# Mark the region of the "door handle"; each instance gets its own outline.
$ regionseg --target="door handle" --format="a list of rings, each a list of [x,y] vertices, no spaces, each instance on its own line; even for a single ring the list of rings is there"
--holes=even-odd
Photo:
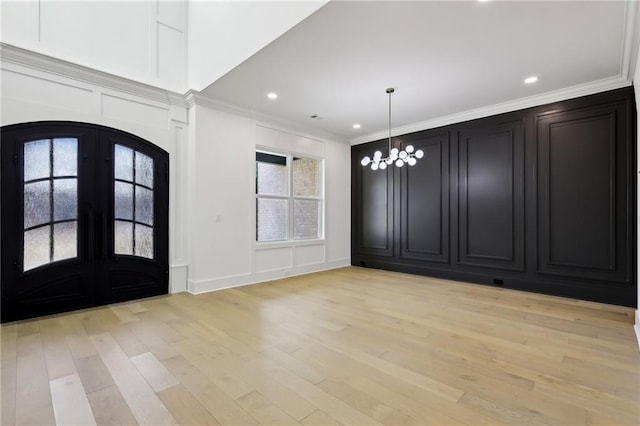
[[[85,257],[88,261],[92,261],[94,256],[94,250],[92,250],[92,246],[94,242],[92,236],[91,230],[95,229],[94,228],[94,215],[92,211],[84,214],[84,220],[86,225],[87,232],[85,232],[85,243],[84,245]]]
[[[97,260],[103,259],[104,255],[104,237],[103,232],[104,234],[103,214],[98,212],[95,216],[95,223],[94,227],[95,231],[95,237],[94,246],[95,256]]]

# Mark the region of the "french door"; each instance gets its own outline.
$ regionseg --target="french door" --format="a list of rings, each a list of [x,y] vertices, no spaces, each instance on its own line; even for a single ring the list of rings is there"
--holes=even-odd
[[[66,122],[37,122],[3,127],[1,137],[1,266],[2,322],[167,293],[168,289],[168,154],[151,143],[128,133],[96,125]]]

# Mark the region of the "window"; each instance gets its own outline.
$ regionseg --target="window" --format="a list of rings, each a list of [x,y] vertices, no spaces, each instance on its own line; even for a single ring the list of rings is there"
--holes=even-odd
[[[318,239],[322,237],[322,164],[321,160],[288,155],[257,151],[256,156],[256,241],[263,242]]]

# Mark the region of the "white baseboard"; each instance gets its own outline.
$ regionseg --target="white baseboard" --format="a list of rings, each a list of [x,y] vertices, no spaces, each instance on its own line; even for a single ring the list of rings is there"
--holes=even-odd
[[[171,294],[180,292],[187,291],[188,265],[183,264],[179,265],[170,265],[170,272],[169,293]]]
[[[188,280],[187,291],[193,294],[198,294],[248,285],[289,277],[301,275],[333,269],[349,266],[351,263],[349,258],[315,264],[305,265],[292,268],[287,268],[262,272],[254,274],[242,274],[206,280]]]

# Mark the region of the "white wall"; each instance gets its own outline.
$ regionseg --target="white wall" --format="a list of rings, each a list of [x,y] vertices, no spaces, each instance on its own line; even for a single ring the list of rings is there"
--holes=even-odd
[[[169,152],[170,160],[170,260],[171,273],[170,286],[172,292],[186,290],[187,260],[185,243],[184,208],[186,201],[186,181],[184,177],[185,145],[188,132],[186,102],[161,90],[153,90],[101,73],[87,70],[7,46],[3,46],[2,61],[0,65],[0,113],[0,126],[34,121],[63,120],[93,123],[120,129],[142,137]]]
[[[189,290],[196,293],[343,266],[350,265],[350,147],[346,144],[319,138],[256,120],[247,115],[196,104],[189,109],[190,125],[195,131],[194,139],[190,140],[189,187],[189,250],[192,255],[189,271]],[[325,158],[325,240],[316,242],[278,243],[259,246],[255,243],[255,150],[257,145]],[[216,222],[215,217],[220,216],[222,221]]]
[[[1,5],[1,38],[3,42],[155,86],[183,93],[187,91],[187,23],[187,0],[93,1],[2,0]]]
[[[189,87],[199,92],[284,33],[328,2],[328,0],[306,0],[305,1],[190,1],[188,7],[188,43],[189,57],[188,61]]]

